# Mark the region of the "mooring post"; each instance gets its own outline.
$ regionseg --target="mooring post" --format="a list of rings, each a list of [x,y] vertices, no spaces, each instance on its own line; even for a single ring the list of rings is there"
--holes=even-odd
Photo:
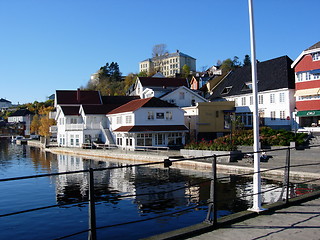
[[[97,239],[96,230],[96,218],[95,205],[94,186],[94,172],[92,168],[90,168],[89,171],[89,229],[88,240],[95,240]]]
[[[286,177],[285,175],[286,181],[286,204],[290,203],[289,202],[289,194],[290,182],[289,178],[290,174],[290,147],[288,147],[286,154]]]
[[[209,201],[208,210],[207,216],[205,222],[212,223],[210,224],[216,225],[217,221],[217,214],[216,195],[216,190],[217,192],[216,185],[216,179],[217,181],[216,172],[216,164],[217,156],[215,155],[213,156],[212,165],[212,176],[210,188],[210,197]]]

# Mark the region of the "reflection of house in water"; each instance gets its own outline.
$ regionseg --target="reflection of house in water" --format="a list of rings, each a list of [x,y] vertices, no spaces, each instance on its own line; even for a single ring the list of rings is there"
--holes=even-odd
[[[128,194],[135,194],[133,183],[129,181],[135,169],[133,168],[117,168],[117,169],[98,171],[94,171],[95,192],[97,200],[107,200],[111,198],[118,198],[119,192],[124,192]],[[80,173],[58,175],[56,178],[56,193],[58,202],[74,202],[88,200],[89,177],[87,172],[82,172]],[[58,172],[66,172],[86,170],[90,168],[96,169],[119,166],[117,163],[112,162],[85,160],[80,157],[57,154],[58,166]]]
[[[186,182],[179,173],[171,173],[168,169],[148,168],[139,168],[136,174],[135,179],[136,191],[137,195],[136,198],[136,202],[140,210],[144,212],[159,210],[181,206],[185,206],[188,202],[186,198]],[[174,169],[170,169],[170,171],[175,171]],[[142,182],[143,184],[139,184]]]
[[[262,184],[261,188],[262,196],[261,198],[263,203],[272,203],[276,202],[285,198],[286,190],[286,188],[282,188],[279,184],[280,183],[269,184],[271,183],[264,183],[266,184]],[[253,190],[253,185],[252,183],[248,183],[244,188],[238,188],[238,191],[239,197],[244,196],[243,198],[250,202],[254,201],[253,200],[252,192]],[[289,196],[290,196],[295,193],[292,191],[295,189],[291,188],[289,190]]]

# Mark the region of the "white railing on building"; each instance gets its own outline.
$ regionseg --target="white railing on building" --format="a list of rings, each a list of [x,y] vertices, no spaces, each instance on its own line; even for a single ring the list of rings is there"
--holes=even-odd
[[[65,126],[65,130],[69,131],[82,130],[84,129],[84,124],[80,123],[82,124],[66,124]]]

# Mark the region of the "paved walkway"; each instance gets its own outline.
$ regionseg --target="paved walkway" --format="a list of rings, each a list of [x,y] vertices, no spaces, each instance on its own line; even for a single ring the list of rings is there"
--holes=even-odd
[[[320,198],[300,204],[302,205],[294,206],[279,210],[276,210],[273,214],[267,215],[262,215],[234,224],[230,226],[221,228],[189,239],[200,240],[206,240],[210,239],[219,240],[231,240],[267,239],[284,240],[288,239],[293,240],[320,240]]]

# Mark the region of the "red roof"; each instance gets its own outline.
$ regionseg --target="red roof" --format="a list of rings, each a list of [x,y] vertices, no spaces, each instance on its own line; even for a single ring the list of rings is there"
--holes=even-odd
[[[100,93],[97,91],[87,91],[81,90],[77,89],[79,90],[56,90],[56,95],[57,103],[55,103],[59,105],[64,104],[101,104],[102,102],[101,103]]]
[[[139,79],[142,85],[145,86],[164,87],[177,87],[184,86],[188,87],[188,84],[187,79],[183,78],[166,78],[148,77],[139,77]]]
[[[177,108],[177,106],[175,105],[159,99],[155,97],[151,97],[151,98],[140,99],[131,101],[130,102],[119,107],[109,112],[109,114],[113,114],[125,112],[131,112],[143,107],[166,107],[166,108],[170,107],[172,108],[173,107]]]
[[[188,128],[186,126],[182,125],[140,125],[142,126],[136,125],[138,126],[124,126],[117,128],[119,129],[114,130],[114,132],[167,132],[180,131],[178,132],[185,131],[183,132],[188,131]]]

